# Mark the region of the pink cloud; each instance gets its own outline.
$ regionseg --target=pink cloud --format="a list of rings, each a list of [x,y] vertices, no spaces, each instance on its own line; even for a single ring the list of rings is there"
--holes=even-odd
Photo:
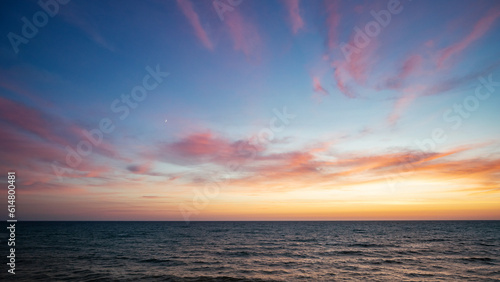
[[[404,79],[406,78],[421,65],[422,61],[422,57],[421,56],[417,54],[418,55],[413,55],[406,59],[406,61],[404,62],[399,75],[398,78],[400,79]]]
[[[275,158],[268,159],[264,152],[270,147],[276,144],[281,144],[288,142],[283,139],[275,139],[269,142],[263,142],[261,138],[258,134],[242,139],[232,139],[213,132],[209,130],[204,130],[191,133],[173,142],[158,144],[152,155],[150,152],[144,152],[143,157],[149,160],[153,160],[185,166],[200,164],[211,164],[225,167],[228,169],[236,167],[239,168],[250,163],[271,160]]]
[[[26,89],[26,86],[20,86],[25,83],[19,83],[19,81],[23,82],[26,75],[26,69],[14,70],[10,70],[8,71],[0,69],[0,87],[12,92],[20,96],[23,96],[40,105],[43,105],[49,107],[53,107],[53,104],[41,98],[41,94]],[[37,74],[31,74],[32,76]],[[16,81],[17,83],[13,82]]]
[[[292,26],[292,30],[294,34],[297,34],[300,29],[304,27],[304,22],[300,14],[299,0],[284,0],[285,5],[287,8],[289,15],[290,21]]]
[[[401,88],[405,80],[416,71],[421,67],[423,59],[420,55],[416,54],[410,56],[405,60],[400,68],[399,73],[394,76],[389,78],[385,83],[385,87],[392,89],[397,89]]]
[[[329,95],[328,91],[324,88],[322,86],[319,77],[315,77],[317,76],[313,77],[313,90],[317,93],[318,93],[322,95]]]
[[[414,91],[409,93],[405,94],[398,98],[394,105],[392,112],[388,117],[388,121],[390,125],[395,125],[400,118],[403,113],[403,111],[407,109],[412,102],[416,99],[417,95]]]
[[[458,42],[441,50],[440,55],[438,59],[438,66],[442,67],[447,60],[451,57],[458,54],[468,47],[468,46],[482,37],[491,27],[496,20],[496,19],[500,17],[500,9],[496,8],[491,10],[475,24],[472,31],[468,35]]]
[[[207,49],[213,50],[213,45],[208,36],[206,32],[202,26],[198,15],[194,9],[192,3],[188,0],[177,0],[178,5],[194,29],[195,33],[198,38]]]
[[[57,169],[67,168],[64,172],[64,178],[98,177],[109,171],[109,167],[100,165],[92,156],[83,157],[78,167],[72,168],[66,164],[67,146],[75,149],[79,141],[88,139],[83,133],[83,129],[74,124],[67,123],[56,117],[47,114],[17,102],[0,97],[0,122],[2,126],[0,132],[0,154],[3,161],[19,169],[25,169],[25,180],[30,183],[37,182],[46,182],[47,179],[40,180],[38,174],[49,175],[51,179],[58,179],[52,165],[56,164]],[[92,147],[94,154],[123,160],[110,144],[102,140],[100,145]]]
[[[357,84],[363,85],[367,82],[368,74],[372,67],[375,61],[374,58],[375,52],[375,42],[372,42],[369,46],[356,53],[356,52],[351,55],[350,60],[345,60],[341,66],[344,70],[348,72],[349,74],[354,80]]]
[[[23,185],[30,185],[36,183],[53,183],[54,180],[57,184],[58,179],[53,170],[52,164],[57,160],[64,162],[67,153],[62,146],[57,145],[45,142],[32,135],[25,134],[25,131],[21,131],[19,127],[0,127],[0,160],[1,158],[0,168],[6,171],[13,169],[20,175],[23,175],[22,180]],[[98,177],[111,170],[108,166],[96,165],[92,162],[86,161],[79,168],[79,170],[70,169],[65,171],[64,178]]]
[[[239,12],[235,10],[227,14],[227,17],[224,22],[225,22],[227,26],[234,45],[234,49],[243,52],[247,57],[252,56],[256,56],[257,51],[261,44],[261,39],[259,34],[255,26],[245,21]]]
[[[338,36],[339,30],[338,32],[338,27],[340,23],[341,16],[338,12],[340,5],[339,1],[334,0],[332,1],[325,1],[327,14],[326,24],[327,26],[327,46],[329,50],[334,49],[337,45]]]
[[[1,135],[0,142],[2,161],[14,167],[18,167],[22,165],[24,167],[33,168],[36,166],[31,166],[32,163],[38,161],[44,161],[48,162],[58,157],[63,158],[65,153],[61,150],[57,150],[55,147],[20,132],[14,128],[1,126],[0,131]]]
[[[349,86],[347,86],[348,80],[348,79],[344,73],[343,73],[339,67],[337,67],[334,72],[334,78],[336,82],[338,88],[346,97],[351,98],[355,98],[356,96]]]
[[[210,162],[224,165],[231,161],[243,161],[249,159],[251,155],[255,157],[255,154],[263,150],[262,146],[255,145],[251,145],[249,141],[245,140],[239,140],[233,141],[209,131],[203,131],[189,134],[178,141],[161,145],[158,148],[158,153],[154,156],[146,156],[156,158],[159,157],[168,162],[185,164]]]
[[[226,141],[216,137],[210,132],[206,132],[204,133],[198,133],[188,136],[181,141],[172,144],[171,148],[177,152],[183,155],[187,155],[195,157],[199,157],[216,154],[222,150],[226,150],[230,144]]]
[[[477,81],[478,77],[490,74],[496,69],[500,66],[500,60],[491,62],[491,64],[477,71],[469,73],[465,75],[443,79],[433,84],[428,84],[422,92],[422,95],[435,95],[443,93],[451,90],[462,85],[471,81]]]
[[[38,182],[33,182],[31,183],[23,183],[23,189],[21,193],[26,196],[30,195],[51,194],[51,193],[59,195],[77,195],[82,196],[87,194],[88,196],[88,191],[81,187],[74,185],[64,185],[56,183]]]
[[[4,120],[26,131],[34,134],[45,140],[55,142],[61,145],[67,145],[67,141],[56,135],[50,130],[51,126],[47,116],[44,115],[40,112],[32,108],[27,107],[19,103],[0,97],[0,120]]]
[[[57,117],[49,115],[20,103],[0,97],[0,121],[3,120],[16,128],[32,134],[43,140],[48,141],[63,147],[68,146],[75,147],[78,141],[89,139],[83,133],[84,129],[77,125],[65,122]],[[103,139],[98,146],[93,148],[98,152],[109,157],[117,156],[119,155],[113,147]]]
[[[106,137],[104,133],[101,141],[98,145],[93,147],[93,150],[107,157],[119,159],[123,161],[128,161],[128,159],[121,157],[119,153],[111,143],[106,140]],[[73,140],[83,140],[88,140],[88,137],[84,133],[85,130],[89,134],[91,134],[91,131],[96,130],[91,128],[85,129],[75,124],[70,124],[72,125],[67,126],[67,134],[74,136]],[[76,146],[76,141],[71,144],[72,147]],[[99,138],[94,136],[91,138]]]
[[[353,52],[348,59],[344,58],[340,60],[335,61],[331,64],[335,69],[334,74],[334,78],[340,91],[349,98],[355,98],[357,96],[352,89],[352,85],[366,86],[369,74],[377,60],[376,51],[378,45],[373,38],[368,46],[356,52]],[[348,45],[355,46],[351,39]]]

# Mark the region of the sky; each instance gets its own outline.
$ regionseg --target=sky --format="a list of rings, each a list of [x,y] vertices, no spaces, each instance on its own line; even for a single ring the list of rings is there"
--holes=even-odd
[[[19,220],[320,220],[415,220],[500,219],[500,1],[459,1],[255,0],[99,1],[61,0],[19,1],[9,0],[0,2],[0,146],[0,171],[6,181],[9,170],[16,173],[16,214]],[[2,193],[2,207],[7,207],[7,193]]]

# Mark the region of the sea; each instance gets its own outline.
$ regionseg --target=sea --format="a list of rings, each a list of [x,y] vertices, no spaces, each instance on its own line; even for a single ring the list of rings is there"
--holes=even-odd
[[[8,273],[6,239],[4,235],[1,241],[4,261],[0,281],[500,281],[500,221],[356,221],[300,222],[288,221],[284,222],[38,222],[18,222],[16,226],[16,251],[15,274]]]

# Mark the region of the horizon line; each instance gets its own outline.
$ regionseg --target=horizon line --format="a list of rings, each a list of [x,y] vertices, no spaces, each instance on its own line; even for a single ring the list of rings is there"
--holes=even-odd
[[[19,220],[15,223],[24,222],[177,222],[181,223],[183,222],[187,224],[197,222],[424,222],[463,221],[500,221],[500,219],[433,219],[429,220],[425,219],[397,220],[393,220],[387,219],[385,220],[193,220],[188,222],[181,220]],[[8,223],[7,221],[4,222]]]

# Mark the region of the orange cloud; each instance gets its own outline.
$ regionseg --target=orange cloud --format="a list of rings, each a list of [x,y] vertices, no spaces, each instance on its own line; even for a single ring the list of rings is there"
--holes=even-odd
[[[483,187],[483,190],[488,190],[493,182],[497,187],[500,183],[500,177],[494,173],[499,169],[500,159],[461,159],[457,159],[460,153],[471,150],[481,145],[456,148],[445,152],[429,152],[407,151],[376,155],[368,155],[338,156],[334,159],[328,152],[331,144],[325,144],[305,150],[262,156],[256,159],[244,172],[245,176],[229,180],[232,187],[245,187],[254,191],[266,191],[281,192],[298,190],[316,187],[316,189],[340,189],[344,187],[356,187],[361,185],[374,184],[388,185],[387,178],[396,176],[407,181],[430,180],[442,183],[446,187],[454,183],[452,179],[459,177]]]

